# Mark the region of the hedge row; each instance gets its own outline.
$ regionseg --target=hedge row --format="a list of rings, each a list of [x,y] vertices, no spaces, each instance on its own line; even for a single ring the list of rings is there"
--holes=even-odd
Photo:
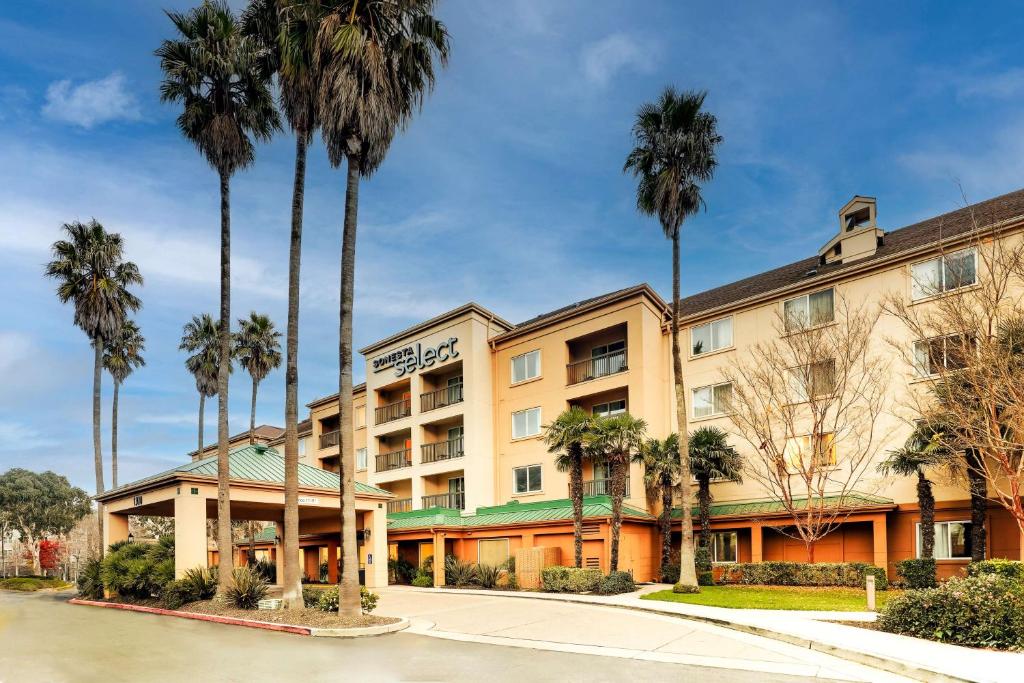
[[[886,570],[866,563],[811,563],[767,561],[758,563],[737,563],[722,566],[722,572],[719,582],[752,585],[799,586],[826,586],[865,587],[866,576],[874,574],[876,589],[881,590],[888,589]]]
[[[611,595],[635,591],[636,589],[632,575],[627,572],[618,571],[609,573],[606,577],[599,569],[592,569],[558,566],[551,566],[541,570],[541,589],[546,592],[569,593],[599,593],[605,595]]]

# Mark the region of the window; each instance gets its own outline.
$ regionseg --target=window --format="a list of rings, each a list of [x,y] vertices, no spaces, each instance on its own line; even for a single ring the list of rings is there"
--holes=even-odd
[[[367,469],[368,465],[368,455],[367,448],[363,448],[357,449],[356,454],[356,458],[357,470],[363,470]]]
[[[912,287],[912,300],[917,300],[948,291],[975,284],[976,280],[977,261],[975,249],[969,248],[911,265]]]
[[[298,457],[303,458],[306,453],[306,438],[298,438]]]
[[[696,356],[721,349],[731,347],[733,343],[732,326],[732,318],[728,317],[691,328],[691,343],[692,355]]]
[[[858,227],[865,225],[870,221],[870,211],[869,207],[864,207],[856,211],[849,213],[844,216],[847,231],[851,231]]]
[[[935,559],[970,559],[972,554],[971,536],[972,524],[966,521],[935,522],[935,534],[934,553]],[[917,556],[921,558],[921,524],[917,523]]]
[[[835,392],[835,363],[833,358],[808,365],[790,369],[791,389],[796,403],[802,403],[814,398],[827,396]]]
[[[540,376],[541,369],[540,362],[540,350],[535,350],[512,358],[511,363],[511,368],[512,384]]]
[[[594,358],[625,350],[625,341],[616,341],[604,345],[596,346],[591,349],[591,357]]]
[[[538,407],[512,413],[512,439],[523,438],[538,435],[541,431],[541,409]]]
[[[692,414],[694,418],[701,418],[724,414],[728,412],[732,397],[733,383],[723,383],[719,384],[696,388],[692,390]]]
[[[585,378],[601,377],[624,371],[626,366],[625,340],[592,347],[591,352],[591,359],[589,366],[590,376]]]
[[[915,369],[918,375],[924,377],[940,373],[942,369],[949,370],[957,370],[965,367],[967,363],[966,357],[973,346],[973,341],[969,338],[962,335],[951,335],[943,337],[939,337],[914,342],[914,359]]]
[[[787,332],[829,323],[834,320],[834,290],[830,288],[784,301],[784,324]]]
[[[595,416],[600,416],[605,417],[620,414],[626,412],[626,402],[625,399],[596,404],[592,407],[592,414]]]
[[[540,464],[521,467],[513,468],[514,486],[514,493],[519,494],[538,492],[542,491],[542,473]]]
[[[354,429],[364,428],[366,425],[367,410],[366,406],[362,406],[355,409],[354,414]]]
[[[738,533],[734,531],[727,532],[713,532],[711,535],[711,541],[710,546],[713,563],[733,563],[737,562]]]
[[[783,455],[792,471],[812,471],[817,468],[833,467],[837,465],[835,440],[833,433],[825,433],[816,436],[813,440],[811,435],[806,435],[787,438]]]
[[[478,542],[478,564],[482,566],[498,567],[504,565],[510,557],[509,542],[509,538],[499,538],[495,539],[480,539]]]

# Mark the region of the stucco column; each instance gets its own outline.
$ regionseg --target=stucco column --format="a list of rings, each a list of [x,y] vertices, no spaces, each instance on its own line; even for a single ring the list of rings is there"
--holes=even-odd
[[[412,509],[416,510],[423,509],[422,495],[425,495],[425,486],[423,476],[413,475],[411,478],[411,499]],[[415,443],[413,445],[418,448]],[[419,462],[417,459],[415,462]]]
[[[886,516],[882,514],[874,517],[872,521],[873,531],[873,555],[874,559],[873,564],[888,571],[887,523]]]
[[[275,557],[276,577],[275,586],[284,587],[285,565],[289,562],[297,562],[299,558],[287,558],[287,554],[284,550],[283,542],[285,525],[284,525],[283,514],[280,519],[275,520],[276,531],[275,546]]]
[[[365,542],[366,560],[364,570],[364,582],[367,588],[375,588],[386,587],[388,583],[388,550],[386,508],[378,508],[371,510],[363,511],[361,516],[362,529],[369,532],[369,537]]]
[[[174,498],[175,540],[175,576],[180,579],[189,568],[207,567],[206,501],[204,497],[187,493],[181,493]],[[218,557],[230,556],[231,548],[218,548]],[[182,491],[188,491],[188,487],[182,487]]]
[[[335,584],[338,582],[338,540],[330,540],[328,543],[327,561],[328,565],[328,583]]]
[[[761,524],[752,524],[750,528],[751,536],[751,562],[763,562],[763,532]]]
[[[445,577],[445,553],[444,532],[435,532],[433,540],[434,544],[434,555],[433,559],[434,571],[434,587],[442,587],[446,584]]]
[[[104,552],[113,543],[127,540],[129,532],[129,523],[128,515],[109,512],[107,506],[103,506],[104,530],[103,546]]]

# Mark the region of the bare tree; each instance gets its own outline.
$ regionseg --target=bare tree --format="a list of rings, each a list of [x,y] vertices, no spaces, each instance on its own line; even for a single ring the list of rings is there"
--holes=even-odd
[[[740,437],[751,445],[754,455],[747,459],[743,472],[761,485],[790,516],[791,524],[778,530],[804,542],[809,563],[814,561],[814,545],[843,522],[852,510],[851,498],[884,441],[879,433],[879,418],[885,412],[887,361],[872,348],[873,335],[880,313],[877,307],[853,306],[837,296],[807,310],[776,314],[776,336],[751,347],[744,358],[723,373],[732,386],[731,419]]]

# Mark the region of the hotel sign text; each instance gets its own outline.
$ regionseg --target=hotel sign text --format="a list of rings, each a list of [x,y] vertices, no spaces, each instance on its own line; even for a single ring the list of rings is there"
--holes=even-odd
[[[452,337],[434,347],[423,348],[421,343],[410,345],[373,359],[372,363],[373,371],[377,373],[393,366],[396,376],[401,377],[417,370],[429,367],[439,362],[445,362],[452,358],[458,357],[459,353],[455,348],[458,341],[457,337]]]

